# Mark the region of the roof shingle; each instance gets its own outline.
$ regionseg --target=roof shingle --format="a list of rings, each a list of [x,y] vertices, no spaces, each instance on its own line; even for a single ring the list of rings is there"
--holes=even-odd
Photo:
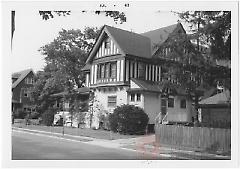
[[[151,42],[149,38],[140,34],[124,30],[121,29],[108,26],[105,26],[107,31],[109,31],[109,32],[112,36],[123,51],[126,54],[137,56],[145,58],[150,58],[151,56],[151,50],[150,46]]]

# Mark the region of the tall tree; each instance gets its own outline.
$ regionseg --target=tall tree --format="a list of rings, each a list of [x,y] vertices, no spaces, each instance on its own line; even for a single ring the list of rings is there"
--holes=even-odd
[[[195,38],[201,44],[206,44],[210,47],[212,56],[217,59],[231,59],[231,25],[231,11],[185,11],[187,12],[177,13],[181,19],[189,25],[191,33],[196,36],[192,36],[192,38]]]
[[[214,64],[216,63],[216,60],[223,60],[226,62],[230,62],[231,58],[231,11],[188,11],[181,13],[177,13],[181,19],[189,24],[192,34],[190,40],[195,39],[199,42],[198,45],[198,51],[201,52],[199,49],[199,45],[203,44],[208,46],[209,50],[207,54],[208,59]],[[229,67],[223,66],[215,67],[211,65],[211,66],[206,69],[211,72],[212,81],[221,85],[226,88],[231,89],[230,81],[231,75],[231,71]]]
[[[39,52],[40,51],[45,57],[46,66],[44,67],[44,71],[38,73],[35,80],[36,82],[32,90],[32,98],[37,104],[39,111],[42,112],[50,106],[54,104],[54,100],[50,96],[55,93],[62,92],[64,91],[70,94],[75,90],[72,89],[82,87],[84,82],[85,77],[81,70],[85,63],[88,54],[93,45],[96,38],[100,30],[96,28],[85,27],[84,31],[78,30],[63,30],[59,32],[59,36],[50,43],[40,48]],[[73,98],[69,97],[64,98],[70,101],[74,102],[75,95],[72,93]]]
[[[81,72],[81,69],[85,63],[88,53],[93,46],[95,39],[99,32],[99,29],[95,28],[90,28],[88,27],[83,30],[85,31],[77,30],[63,30],[59,32],[59,36],[50,43],[40,48],[41,53],[46,56],[45,59],[47,65],[51,65],[50,69],[47,70],[55,76],[60,75],[65,81],[65,83],[70,85],[70,87],[82,87],[84,80],[84,76]]]
[[[229,12],[220,11],[214,12],[200,11],[188,12],[178,13],[180,17],[189,24],[191,34],[185,34],[185,32],[171,34],[167,41],[161,46],[156,54],[155,58],[159,58],[164,59],[163,65],[164,85],[166,89],[173,89],[171,90],[165,90],[167,94],[177,92],[173,90],[178,86],[182,88],[191,97],[195,104],[195,110],[197,111],[199,99],[205,89],[206,89],[210,86],[215,86],[219,81],[227,87],[230,87],[229,83],[230,81],[230,69],[222,67],[217,67],[213,66],[213,61],[216,59],[230,59],[230,43],[231,33],[230,24],[231,24]],[[200,49],[204,45],[208,45],[211,50],[209,53]],[[195,121],[199,118],[196,116]],[[166,50],[168,51],[166,56]],[[196,42],[197,44],[191,43]]]

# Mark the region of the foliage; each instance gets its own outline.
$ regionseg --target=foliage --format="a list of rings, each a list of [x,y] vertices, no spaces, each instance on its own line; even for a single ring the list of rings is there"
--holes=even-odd
[[[63,16],[70,15],[71,11],[39,11],[40,16],[42,16],[42,19],[47,20],[54,17],[53,13],[55,13],[59,16]]]
[[[52,108],[48,108],[42,115],[41,118],[42,116],[42,124],[46,125],[47,126],[51,126],[53,124],[54,116],[56,112],[56,110]]]
[[[84,76],[82,72],[81,74],[81,69],[84,65],[87,58],[88,53],[93,46],[95,39],[99,33],[99,29],[95,28],[85,27],[84,31],[78,30],[63,30],[59,32],[59,36],[50,43],[40,48],[41,53],[46,56],[45,59],[47,66],[48,70],[52,75],[57,76],[62,80],[62,84],[64,81],[66,86],[67,84],[70,88],[76,86],[81,88],[84,81]]]
[[[31,112],[30,117],[30,119],[38,119],[40,117],[40,113],[36,112]]]
[[[111,114],[109,116],[110,129],[114,132],[119,132],[125,134],[144,134],[149,120],[148,116],[144,111],[143,109],[133,105],[123,105],[114,109],[114,112]]]
[[[187,12],[178,13],[179,17],[184,21],[189,24],[190,28],[190,29],[193,34],[192,38],[199,40],[200,44],[205,44],[209,45],[211,50],[211,54],[214,58],[221,59],[231,59],[231,26],[231,11],[185,11]]]
[[[97,36],[99,32],[99,29],[86,27],[84,31],[78,30],[63,30],[59,32],[59,36],[50,43],[41,47],[39,51],[46,56],[45,59],[46,65],[43,71],[40,71],[36,74],[34,87],[32,88],[31,93],[32,100],[36,103],[37,107],[37,111],[41,114],[50,107],[52,107],[55,103],[55,99],[50,95],[57,93],[66,92],[68,96],[64,99],[69,101],[73,103],[76,95],[73,89],[82,87],[85,79],[85,75],[83,74],[81,70],[85,63],[88,53],[92,47]],[[86,109],[86,106],[82,105],[82,107]]]
[[[191,97],[194,102],[195,110],[198,106],[199,98],[203,93],[204,90],[207,90],[211,87],[220,85],[230,90],[231,72],[229,68],[221,66],[216,66],[216,59],[224,59],[229,60],[231,59],[230,54],[231,46],[230,42],[231,34],[231,12],[227,11],[186,11],[187,12],[177,13],[181,19],[187,23],[190,29],[190,35],[183,32],[172,33],[164,44],[155,46],[159,48],[155,56],[156,62],[162,63],[162,72],[165,88],[168,89],[174,88],[176,83]],[[167,48],[171,48],[171,52],[166,55],[162,51]],[[166,95],[168,95],[170,90],[166,90]],[[200,50],[201,47],[204,50]]]
[[[126,22],[126,16],[124,12],[116,11],[103,11],[97,10],[92,12],[95,12],[93,13],[99,15],[101,14],[105,14],[106,17],[110,17],[114,19],[114,21],[117,25],[117,23],[123,24],[122,23]],[[57,14],[59,16],[66,16],[71,14],[71,11],[39,11],[40,16],[42,16],[42,19],[47,20],[51,18],[54,18],[54,14]],[[84,13],[88,12],[85,10],[80,11],[83,13]]]
[[[31,90],[31,98],[34,102],[36,105],[36,111],[41,114],[45,112],[44,111],[48,109],[48,107],[53,107],[54,103],[53,97],[52,99],[50,96],[52,94],[57,93],[63,90],[64,90],[64,86],[60,83],[60,78],[57,77],[59,76],[54,76],[47,70],[46,69],[50,67],[46,65],[45,70],[47,71],[38,72],[35,77],[35,81],[36,81],[32,89]]]

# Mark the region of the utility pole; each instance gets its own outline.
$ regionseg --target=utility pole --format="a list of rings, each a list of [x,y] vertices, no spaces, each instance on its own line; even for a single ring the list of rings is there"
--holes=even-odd
[[[200,15],[201,15],[199,10],[198,14],[198,18],[197,29],[197,50],[199,55],[200,51],[200,37],[199,33],[200,27],[200,19],[201,21]],[[199,96],[197,91],[195,90],[194,102],[195,106],[196,116],[195,122],[198,123],[198,104]],[[198,70],[197,66],[196,69],[196,75],[198,71]],[[196,80],[195,83],[195,87],[197,86],[196,84]]]

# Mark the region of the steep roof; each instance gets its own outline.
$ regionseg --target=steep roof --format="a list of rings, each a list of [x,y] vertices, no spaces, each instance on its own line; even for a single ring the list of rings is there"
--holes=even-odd
[[[106,26],[106,28],[112,36],[123,51],[126,54],[142,57],[146,58],[150,58],[151,57],[151,53],[150,44],[151,42],[149,38],[141,35],[139,34],[124,30],[108,26]]]
[[[34,72],[33,71],[32,69],[28,69],[18,72],[16,72],[12,74],[12,78],[17,78],[17,80],[12,84],[12,88],[14,88],[27,76],[30,72]]]
[[[149,38],[136,33],[135,33],[117,28],[105,25],[100,34],[93,48],[90,53],[88,58],[86,62],[87,63],[91,60],[92,60],[95,55],[98,48],[104,38],[104,35],[107,34],[116,44],[120,50],[121,51],[125,54],[127,55],[131,55],[146,58],[151,58],[151,50],[150,46],[151,42]]]
[[[86,63],[88,63],[92,60],[96,53],[106,33],[114,42],[115,42],[119,49],[119,50],[125,54],[130,55],[146,58],[151,58],[153,55],[157,50],[157,48],[155,48],[156,43],[157,44],[161,45],[162,44],[168,39],[169,35],[173,33],[177,29],[182,29],[185,33],[185,31],[181,23],[177,23],[169,26],[150,31],[140,34],[124,30],[106,25],[103,27],[99,36],[97,39],[95,44],[91,51],[87,60]],[[89,69],[88,67],[84,67],[84,69]]]
[[[170,34],[174,32],[174,31],[179,25],[184,30],[181,24],[182,23],[176,23],[178,24],[169,25],[171,26],[164,27],[154,30],[143,33],[141,35],[145,36],[149,38],[150,38],[151,42],[151,49],[152,55],[156,52],[157,48],[155,48],[155,45],[160,45],[164,43],[168,38]]]
[[[86,87],[80,87],[82,88],[78,88],[74,90],[79,94],[89,94],[90,90],[90,88]],[[52,94],[51,97],[62,97],[66,95],[70,95],[69,94],[67,91],[63,91],[63,92]]]

